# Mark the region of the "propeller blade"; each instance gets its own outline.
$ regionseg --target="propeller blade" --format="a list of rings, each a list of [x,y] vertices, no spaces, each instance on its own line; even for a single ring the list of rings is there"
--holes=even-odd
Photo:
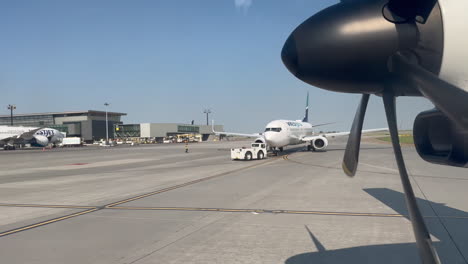
[[[357,109],[348,140],[342,165],[343,170],[345,174],[351,177],[355,175],[357,169],[360,147],[362,129],[366,110],[370,95],[368,94],[363,94],[361,101]]]
[[[405,165],[399,141],[395,104],[395,97],[393,92],[383,92],[383,100],[389,128],[396,161],[397,163],[405,195],[406,203],[416,239],[417,245],[421,259],[423,264],[439,264],[440,261],[433,245],[428,231],[418,206],[416,200],[408,175]]]
[[[458,126],[465,131],[468,131],[468,103],[468,93],[465,91],[453,85],[442,80],[437,76],[411,61],[399,53],[391,57],[390,70],[408,80],[412,84],[427,98],[453,122]]]

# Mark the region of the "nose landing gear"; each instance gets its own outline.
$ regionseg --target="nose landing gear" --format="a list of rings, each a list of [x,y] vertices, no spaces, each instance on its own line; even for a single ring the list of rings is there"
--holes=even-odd
[[[283,147],[270,147],[270,151],[276,156],[277,156],[279,152],[283,152],[284,148],[283,150]]]

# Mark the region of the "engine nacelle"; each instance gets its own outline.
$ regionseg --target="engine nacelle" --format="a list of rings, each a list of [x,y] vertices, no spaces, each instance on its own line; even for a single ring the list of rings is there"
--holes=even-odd
[[[58,143],[62,142],[63,139],[64,138],[58,135],[55,135],[50,139],[50,143]]]
[[[328,141],[326,137],[320,136],[316,138],[312,141],[312,146],[317,150],[321,150],[325,149],[328,145]]]
[[[254,143],[265,143],[265,139],[263,138],[259,138],[255,139]]]
[[[35,144],[42,147],[48,145],[49,141],[47,137],[42,135],[35,135],[33,136],[34,138],[34,142],[35,140],[34,144]]]
[[[413,129],[414,142],[417,150],[420,157],[429,162],[438,164],[462,167],[468,167],[468,131],[464,131],[460,129],[440,111],[438,109],[434,109],[420,113],[416,118]]]

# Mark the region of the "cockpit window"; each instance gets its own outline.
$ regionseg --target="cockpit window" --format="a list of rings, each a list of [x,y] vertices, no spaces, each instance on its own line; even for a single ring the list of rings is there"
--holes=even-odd
[[[266,127],[265,132],[269,131],[280,132],[281,130],[281,128],[267,128]]]

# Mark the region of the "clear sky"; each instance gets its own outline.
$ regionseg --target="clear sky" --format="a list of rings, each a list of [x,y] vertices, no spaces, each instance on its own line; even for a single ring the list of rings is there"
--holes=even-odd
[[[293,29],[310,16],[335,2],[327,0],[316,1],[306,0],[159,0],[138,1],[108,0],[0,1],[0,114],[8,114],[7,104],[17,104],[17,113],[86,110],[104,110],[104,102],[110,102],[109,110],[128,113],[123,122],[128,123],[155,122],[205,122],[203,108],[211,108],[216,124],[224,124],[226,130],[242,132],[259,132],[272,119],[300,119],[303,115],[306,92],[310,91],[310,119],[311,123],[339,122],[327,128],[331,130],[349,130],[360,95],[341,94],[325,91],[303,83],[290,74],[281,62],[280,53],[285,40]],[[416,113],[433,107],[427,100],[418,98],[398,99],[400,126],[410,129]],[[371,97],[365,127],[386,127],[385,118],[381,98]]]

